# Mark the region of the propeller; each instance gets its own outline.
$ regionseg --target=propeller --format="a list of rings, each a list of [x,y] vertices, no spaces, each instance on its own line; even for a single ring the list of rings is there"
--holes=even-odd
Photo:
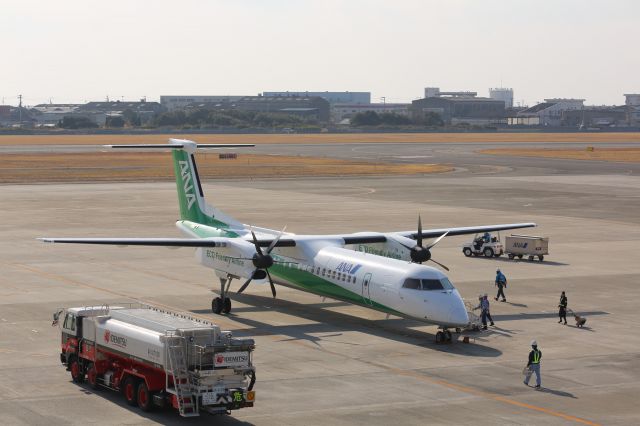
[[[275,262],[270,254],[275,247],[282,236],[286,228],[286,225],[276,238],[275,238],[267,248],[265,252],[263,252],[253,231],[251,231],[253,241],[256,251],[251,260],[256,268],[245,283],[240,287],[237,293],[242,293],[247,287],[253,279],[262,279],[268,277],[273,297],[276,298],[276,290],[271,276],[268,270]]]
[[[442,267],[442,268],[448,271],[450,269],[443,264],[432,259],[430,249],[440,242],[448,233],[450,231],[447,231],[427,246],[423,246],[422,227],[421,218],[419,214],[418,221],[418,226],[416,242],[417,243],[414,247],[406,245],[399,241],[398,242],[410,251],[411,262],[420,263],[431,261]]]

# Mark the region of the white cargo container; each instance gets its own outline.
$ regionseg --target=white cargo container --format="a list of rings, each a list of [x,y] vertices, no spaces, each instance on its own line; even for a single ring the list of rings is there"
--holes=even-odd
[[[54,324],[61,317],[62,346],[61,361],[68,367],[75,382],[82,382],[86,379],[92,387],[102,386],[122,391],[128,403],[149,411],[155,405],[171,404],[184,416],[196,416],[202,410],[214,413],[223,413],[229,410],[253,406],[254,398],[255,369],[252,364],[253,340],[233,338],[231,332],[221,330],[217,325],[185,314],[166,311],[147,306],[125,307],[97,307],[69,308],[58,311],[54,317]]]
[[[536,256],[540,261],[544,261],[544,255],[548,255],[548,248],[549,238],[538,236],[516,235],[512,235],[505,238],[505,252],[511,260],[516,256],[521,259],[526,255],[531,262]]]

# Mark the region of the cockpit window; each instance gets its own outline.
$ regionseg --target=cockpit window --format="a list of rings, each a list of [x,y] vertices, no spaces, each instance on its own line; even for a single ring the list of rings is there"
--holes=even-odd
[[[407,279],[406,279],[403,285],[403,288],[414,289],[420,290],[421,288],[420,279],[409,278]]]
[[[441,279],[424,279],[410,278],[406,279],[403,285],[403,288],[419,290],[428,291],[443,290],[447,290],[454,289],[454,287],[450,281],[446,277]]]
[[[445,289],[447,290],[454,289],[454,288],[453,284],[449,281],[449,279],[445,277],[440,280],[444,288]]]
[[[422,289],[425,290],[441,290],[444,288],[440,280],[434,279],[422,279]]]

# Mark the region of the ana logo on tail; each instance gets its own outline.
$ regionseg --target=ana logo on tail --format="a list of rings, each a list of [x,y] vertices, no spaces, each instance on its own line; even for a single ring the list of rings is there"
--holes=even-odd
[[[190,171],[188,162],[181,160],[179,162],[181,170],[181,175],[183,182],[183,187],[188,206],[189,211],[196,200],[195,194],[192,192],[194,188],[191,180],[192,178]]]

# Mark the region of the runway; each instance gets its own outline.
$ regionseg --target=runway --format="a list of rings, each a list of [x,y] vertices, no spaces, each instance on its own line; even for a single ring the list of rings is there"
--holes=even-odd
[[[484,156],[473,153],[494,144],[456,144],[364,145],[354,146],[258,146],[256,152],[340,156],[358,155],[395,161],[448,162],[457,168],[450,174],[403,177],[349,178],[316,178],[209,181],[202,186],[208,201],[244,222],[299,233],[327,233],[414,229],[420,212],[425,228],[530,221],[540,224],[528,233],[550,236],[550,254],[544,263],[463,257],[460,247],[465,237],[446,238],[434,251],[434,258],[452,268],[449,277],[467,300],[476,301],[478,293],[494,293],[493,278],[497,266],[509,277],[508,302],[491,304],[497,327],[465,344],[435,345],[435,328],[342,303],[281,287],[274,301],[267,286],[251,286],[243,295],[233,295],[233,316],[223,317],[210,314],[211,289],[217,286],[212,272],[196,263],[190,249],[93,247],[46,245],[34,240],[43,236],[180,236],[173,225],[178,216],[174,182],[92,184],[0,185],[1,221],[0,332],[1,410],[5,424],[184,424],[184,420],[171,410],[147,414],[127,406],[120,395],[73,384],[58,359],[60,335],[50,325],[52,312],[59,306],[78,306],[136,299],[189,312],[217,322],[237,335],[256,338],[257,394],[255,407],[234,412],[233,417],[189,419],[190,424],[322,425],[455,424],[637,424],[640,420],[636,397],[640,392],[640,335],[635,332],[639,305],[640,188],[639,165],[629,164]],[[534,337],[542,352],[543,392],[523,386],[521,372]],[[556,308],[561,290],[567,291],[570,307],[588,317],[585,329],[557,324]]]

